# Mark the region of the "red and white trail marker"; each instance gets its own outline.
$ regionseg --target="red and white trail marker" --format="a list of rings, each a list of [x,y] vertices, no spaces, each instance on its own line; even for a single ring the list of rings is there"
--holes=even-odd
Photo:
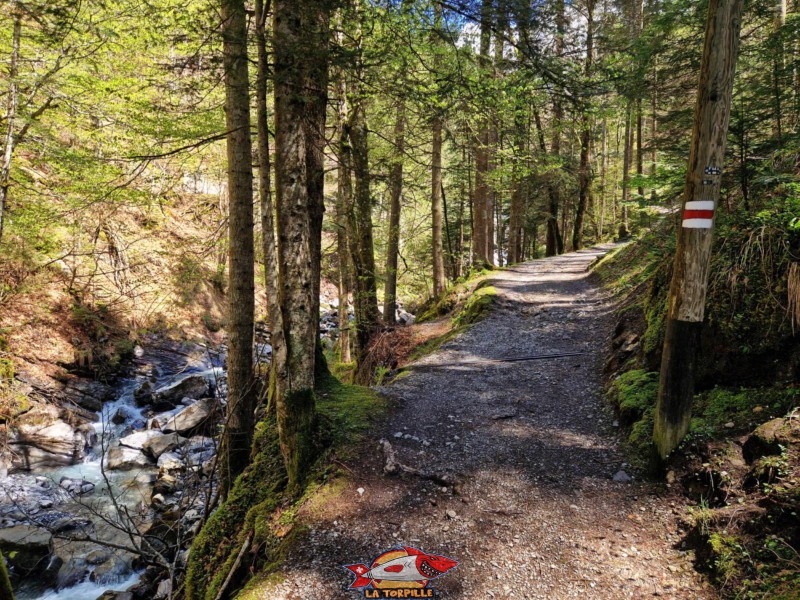
[[[682,227],[692,229],[705,229],[713,227],[713,222],[715,206],[715,202],[711,200],[702,200],[700,201],[691,201],[687,202],[684,208],[682,220]]]

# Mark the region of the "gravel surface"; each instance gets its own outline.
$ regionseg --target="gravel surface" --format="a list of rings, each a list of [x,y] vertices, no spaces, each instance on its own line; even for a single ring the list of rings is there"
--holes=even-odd
[[[499,301],[489,316],[441,350],[421,361],[413,373],[381,390],[397,401],[391,416],[365,448],[363,460],[348,463],[354,475],[343,492],[304,511],[310,531],[287,559],[284,582],[263,589],[263,598],[302,599],[363,598],[363,593],[346,590],[353,576],[340,565],[367,562],[394,545],[406,544],[459,560],[461,565],[434,583],[442,598],[617,599],[651,597],[699,599],[716,597],[690,563],[691,556],[681,551],[676,522],[682,500],[665,494],[663,486],[639,481],[618,449],[612,415],[603,406],[601,372],[614,321],[611,301],[587,273],[587,266],[609,246],[520,265],[496,274]],[[399,462],[454,484],[445,486],[415,474],[383,475],[384,456],[377,442],[382,438],[390,441]],[[527,362],[453,365],[467,360],[585,351],[583,356]]]

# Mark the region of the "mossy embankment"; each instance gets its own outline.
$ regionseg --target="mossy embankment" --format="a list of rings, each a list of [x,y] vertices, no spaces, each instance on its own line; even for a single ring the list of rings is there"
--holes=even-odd
[[[372,374],[372,384],[381,385],[404,373],[404,367],[432,353],[482,319],[488,314],[498,297],[497,289],[492,285],[492,275],[496,270],[483,269],[455,282],[440,299],[429,299],[417,309],[417,322],[413,325],[386,329],[375,336],[363,368]],[[334,371],[345,381],[351,381],[354,365],[334,364]]]
[[[777,200],[770,211],[757,214],[723,214],[718,218],[690,431],[667,465],[666,486],[686,497],[685,544],[695,550],[697,568],[707,571],[724,598],[800,598],[800,429],[797,425],[797,408],[800,404],[800,340],[786,307],[797,302],[792,270],[798,259],[796,233],[791,228],[790,210]],[[609,401],[617,411],[620,430],[633,464],[645,469],[651,452],[654,407],[656,402],[667,302],[675,245],[674,218],[670,217],[639,239],[612,252],[596,264],[593,270],[616,296],[618,320],[606,365]],[[779,441],[760,443],[764,428],[783,432]]]
[[[186,598],[190,600],[215,600],[228,579],[223,597],[234,597],[253,573],[258,573],[259,581],[275,575],[287,551],[305,528],[298,515],[302,507],[321,494],[328,495],[340,488],[340,480],[348,475],[339,468],[340,460],[348,458],[361,441],[368,426],[385,413],[387,405],[385,399],[370,388],[345,384],[329,373],[323,373],[319,379],[315,396],[319,419],[319,433],[320,457],[312,469],[303,489],[293,493],[287,490],[287,476],[281,455],[274,415],[266,415],[258,424],[254,443],[252,464],[237,480],[227,499],[209,518],[194,541],[190,552],[185,581]]]

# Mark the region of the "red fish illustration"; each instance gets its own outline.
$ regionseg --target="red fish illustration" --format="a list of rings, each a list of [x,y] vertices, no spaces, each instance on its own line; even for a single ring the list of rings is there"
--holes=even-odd
[[[350,585],[350,589],[363,588],[383,582],[413,582],[422,586],[427,585],[428,581],[439,577],[458,565],[458,561],[443,556],[425,553],[417,548],[402,546],[400,550],[396,549],[385,552],[375,559],[370,567],[363,564],[343,565],[346,569],[350,570],[356,577],[355,581]],[[405,552],[405,556],[395,557],[399,551]],[[387,555],[394,556],[387,560]]]

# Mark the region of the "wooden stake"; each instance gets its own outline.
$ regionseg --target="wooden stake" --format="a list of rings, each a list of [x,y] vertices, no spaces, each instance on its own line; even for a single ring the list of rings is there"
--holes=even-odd
[[[667,307],[667,321],[654,430],[654,441],[660,458],[664,459],[678,444],[688,430],[693,396],[696,359],[705,307],[715,211],[720,191],[720,181],[727,134],[743,4],[743,0],[710,0],[705,42],[684,195],[683,210]]]

